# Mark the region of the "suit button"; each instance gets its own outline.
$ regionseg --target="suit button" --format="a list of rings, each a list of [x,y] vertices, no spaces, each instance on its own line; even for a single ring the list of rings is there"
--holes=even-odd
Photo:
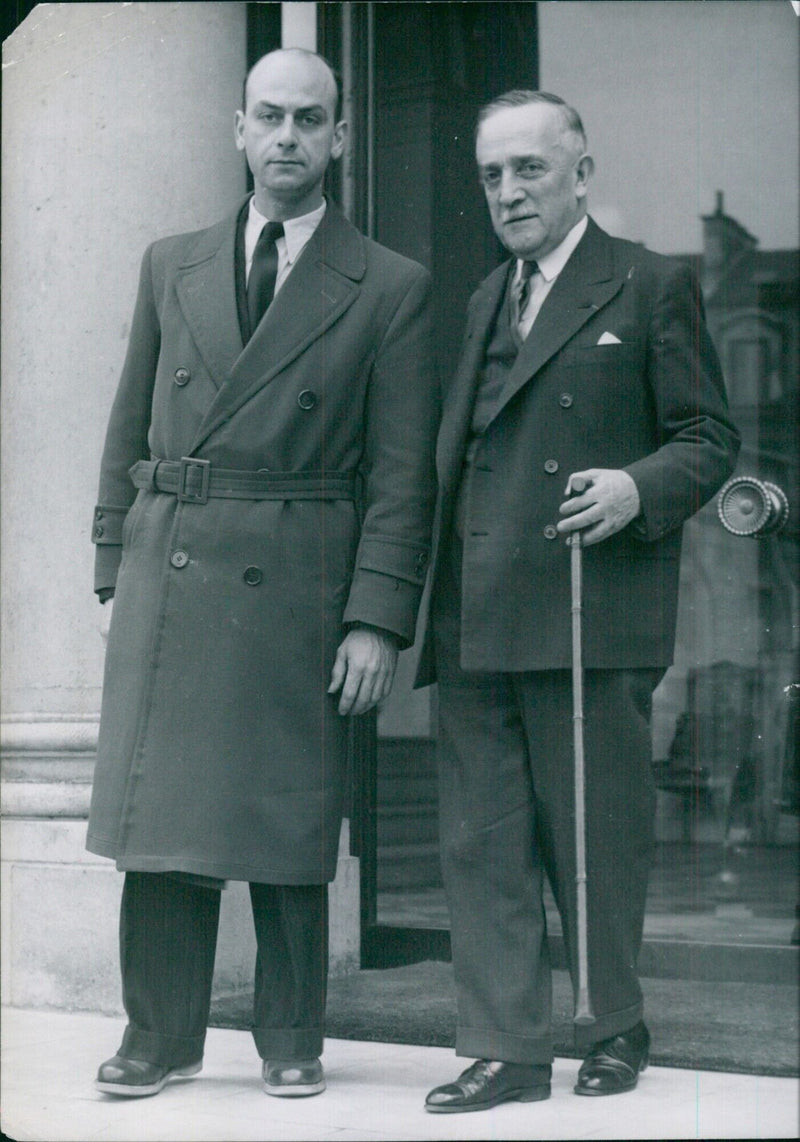
[[[549,474],[553,474],[557,472],[559,468],[558,462],[554,459],[547,459],[544,464],[544,470]]]
[[[312,390],[302,390],[298,396],[297,400],[300,408],[307,411],[313,409],[317,402],[317,396]]]
[[[94,527],[94,534],[95,538],[101,538],[104,534],[104,528],[101,524]]]
[[[187,384],[191,378],[190,371],[184,367],[180,367],[174,371],[174,380],[177,385],[181,387]]]
[[[571,407],[573,403],[573,398],[571,394],[567,393],[562,393],[559,399],[560,406],[566,409]]]
[[[98,521],[104,519],[104,514],[102,508],[98,508],[95,510],[95,514],[94,518]]]
[[[177,569],[181,569],[186,566],[189,561],[189,556],[184,550],[178,549],[172,553],[170,559],[171,565]]]
[[[543,530],[544,537],[549,540],[557,539],[558,533],[557,529],[554,525],[550,524],[545,526]]]
[[[258,567],[253,565],[246,568],[243,574],[243,577],[246,584],[251,586],[255,586],[261,583],[263,577],[261,569]]]

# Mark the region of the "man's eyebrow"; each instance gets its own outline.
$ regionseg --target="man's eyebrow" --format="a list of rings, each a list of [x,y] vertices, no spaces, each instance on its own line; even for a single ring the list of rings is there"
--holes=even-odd
[[[510,156],[506,161],[511,165],[523,163],[534,162],[546,164],[546,158],[540,154],[534,153]],[[504,160],[491,160],[483,164],[478,164],[479,169],[500,168],[504,165]]]
[[[317,112],[326,113],[325,107],[321,104],[315,104],[307,106],[295,108],[293,112],[296,115],[305,114],[313,112]],[[260,108],[284,112],[288,109],[285,106],[273,103],[267,100],[257,100],[254,105]]]

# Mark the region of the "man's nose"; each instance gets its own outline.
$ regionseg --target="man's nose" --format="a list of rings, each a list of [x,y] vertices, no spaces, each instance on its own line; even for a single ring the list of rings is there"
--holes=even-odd
[[[277,141],[280,146],[285,148],[295,146],[297,141],[296,136],[294,120],[291,115],[286,115],[283,119],[278,134]]]
[[[505,207],[510,206],[519,201],[523,195],[522,188],[514,172],[510,170],[502,170],[500,182],[498,189],[498,200],[499,204]]]

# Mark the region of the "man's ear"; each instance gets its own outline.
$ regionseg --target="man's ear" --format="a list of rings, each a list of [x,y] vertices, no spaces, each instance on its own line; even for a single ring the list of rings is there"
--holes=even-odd
[[[584,197],[587,193],[589,181],[594,171],[594,159],[588,154],[584,154],[580,159],[576,165],[576,195],[580,198]]]
[[[245,118],[243,111],[238,110],[235,112],[234,123],[235,142],[238,150],[244,150],[245,144],[243,135]]]
[[[331,149],[331,157],[334,159],[339,159],[344,151],[348,135],[348,125],[346,121],[342,120],[335,125],[333,135],[334,135],[333,142]]]

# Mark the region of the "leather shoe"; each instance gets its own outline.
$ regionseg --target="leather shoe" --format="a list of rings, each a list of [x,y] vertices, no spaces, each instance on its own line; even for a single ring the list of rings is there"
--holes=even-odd
[[[640,1021],[631,1029],[596,1043],[590,1050],[578,1073],[578,1080],[574,1090],[578,1095],[599,1096],[620,1093],[634,1089],[637,1084],[639,1074],[644,1071],[649,1061],[650,1035],[644,1023]]]
[[[451,1113],[486,1110],[504,1101],[513,1100],[529,1102],[547,1099],[551,1092],[550,1082],[551,1074],[551,1065],[527,1065],[488,1060],[478,1060],[465,1070],[456,1081],[433,1089],[426,1098],[425,1109],[433,1113]]]
[[[202,1060],[179,1067],[172,1067],[155,1064],[143,1060],[131,1059],[117,1055],[102,1064],[98,1071],[95,1087],[102,1092],[120,1096],[133,1097],[143,1097],[157,1094],[171,1078],[181,1076],[190,1076],[198,1073],[202,1067]]]
[[[308,1060],[264,1061],[262,1070],[264,1089],[267,1094],[282,1097],[297,1097],[308,1096],[320,1093],[327,1088],[320,1059],[306,1059]]]

